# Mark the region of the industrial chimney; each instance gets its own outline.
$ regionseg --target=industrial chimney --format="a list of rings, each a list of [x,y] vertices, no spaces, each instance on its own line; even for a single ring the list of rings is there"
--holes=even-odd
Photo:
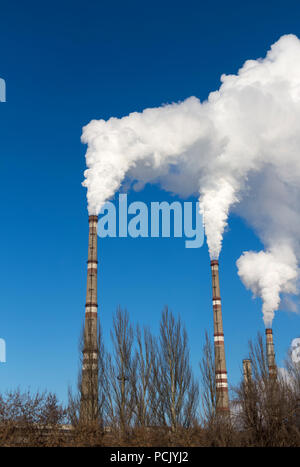
[[[85,310],[84,344],[83,353],[82,377],[81,386],[81,395],[80,420],[86,423],[96,420],[98,412],[98,356],[97,333],[97,263],[97,227],[98,217],[95,215],[89,215],[89,241],[88,250],[87,273],[87,290]]]
[[[243,370],[244,382],[246,386],[252,381],[252,373],[251,360],[249,359],[244,359],[243,362]]]
[[[266,346],[267,358],[269,374],[270,378],[275,379],[277,375],[277,371],[275,359],[274,345],[273,340],[273,336],[272,329],[267,327],[266,332]]]
[[[212,260],[211,263],[212,278],[213,300],[214,330],[214,341],[215,363],[216,392],[217,396],[216,407],[217,413],[229,412],[228,386],[227,379],[226,363],[225,358],[224,338],[222,318],[219,277],[219,264],[217,260]]]

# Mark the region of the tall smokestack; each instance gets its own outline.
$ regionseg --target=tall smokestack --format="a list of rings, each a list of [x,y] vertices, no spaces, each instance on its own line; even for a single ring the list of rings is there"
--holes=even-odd
[[[97,333],[97,263],[97,227],[98,217],[95,215],[89,215],[89,241],[88,250],[87,273],[87,290],[85,310],[84,344],[83,353],[82,377],[81,388],[81,398],[80,417],[82,421],[89,422],[96,421],[98,409],[98,356]]]
[[[215,363],[216,390],[217,396],[216,407],[217,413],[229,412],[229,408],[228,387],[226,366],[224,342],[224,338],[221,305],[220,291],[219,276],[219,264],[217,260],[212,260],[211,263],[212,278],[213,300],[214,330],[214,341]]]
[[[277,375],[277,371],[275,359],[274,345],[273,340],[273,336],[272,329],[267,327],[266,332],[266,344],[267,358],[269,374],[270,378],[275,379]]]
[[[251,360],[249,359],[244,359],[243,362],[243,371],[244,381],[245,385],[248,385],[252,380],[252,373]]]

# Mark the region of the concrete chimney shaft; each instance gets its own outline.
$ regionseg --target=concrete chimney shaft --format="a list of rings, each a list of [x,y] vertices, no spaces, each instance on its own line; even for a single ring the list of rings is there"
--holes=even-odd
[[[97,257],[97,227],[98,217],[92,214],[89,218],[89,239],[88,250],[87,273],[87,289],[85,311],[84,344],[83,355],[82,375],[81,398],[81,403],[80,416],[83,421],[88,422],[95,420],[97,418],[98,404],[98,356],[97,333],[97,268],[98,264]]]
[[[244,382],[246,385],[250,383],[252,379],[252,373],[251,360],[249,359],[244,359],[243,362],[243,370]]]
[[[266,331],[266,346],[267,358],[269,374],[270,378],[276,378],[277,374],[277,369],[275,360],[275,356],[273,338],[273,333],[271,328],[267,328]]]
[[[220,291],[219,276],[219,264],[217,260],[212,260],[211,263],[212,278],[213,300],[214,331],[214,341],[215,363],[216,393],[217,391],[217,413],[228,412],[229,410],[228,387],[225,354],[224,339],[222,317]]]

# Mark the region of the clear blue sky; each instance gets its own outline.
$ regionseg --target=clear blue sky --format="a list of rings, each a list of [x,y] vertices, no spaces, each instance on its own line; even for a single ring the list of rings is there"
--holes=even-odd
[[[80,143],[81,128],[93,118],[121,117],[133,111],[181,100],[193,94],[203,100],[218,87],[221,73],[235,73],[246,59],[261,57],[282,34],[293,33],[300,36],[300,4],[298,0],[229,1],[113,1],[41,1],[24,2],[2,2],[0,23],[1,45],[0,75],[7,83],[7,103],[0,103],[1,201],[1,253],[0,336],[7,342],[7,364],[0,364],[0,390],[17,387],[54,390],[62,400],[66,401],[67,385],[76,383],[78,364],[78,338],[84,315],[88,229],[85,189],[81,185],[85,163],[85,147]],[[176,315],[180,313],[189,335],[192,360],[197,377],[205,329],[212,330],[211,287],[207,245],[197,250],[185,249],[181,239],[105,239],[99,246],[99,310],[105,338],[108,344],[112,313],[118,304],[127,308],[133,321],[150,325],[156,333],[162,308],[167,303]],[[237,218],[231,215],[220,260],[226,354],[230,384],[235,384],[240,378],[241,360],[246,357],[248,340],[264,330],[259,299],[254,301],[238,279],[235,262],[243,250],[261,248],[258,238]],[[291,340],[299,334],[300,315],[279,311],[273,325],[278,363],[281,364]],[[147,187],[143,192],[130,194],[130,198],[144,201],[169,200],[170,196],[156,188]]]

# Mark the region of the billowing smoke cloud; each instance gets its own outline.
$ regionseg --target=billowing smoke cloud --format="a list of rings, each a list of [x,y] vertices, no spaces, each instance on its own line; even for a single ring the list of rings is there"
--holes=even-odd
[[[263,313],[265,325],[271,328],[274,311],[278,309],[280,302],[280,293],[297,293],[297,280],[299,274],[297,260],[300,256],[299,240],[300,224],[299,204],[300,200],[300,188],[290,181],[290,177],[286,177],[284,165],[289,162],[283,157],[282,166],[275,169],[269,166],[256,176],[252,177],[249,184],[251,188],[240,204],[236,207],[236,211],[247,220],[247,221],[256,231],[266,247],[266,252],[248,252],[243,254],[237,262],[239,276],[247,288],[251,289],[256,296],[260,296],[263,300]],[[284,306],[288,311],[297,311],[297,304],[285,295]],[[298,169],[294,165],[294,170]]]
[[[218,258],[222,244],[222,239],[230,210],[234,209],[254,227],[266,248],[266,252],[244,254],[238,262],[239,273],[246,286],[262,297],[264,302],[265,321],[269,324],[273,311],[277,309],[281,292],[295,292],[295,281],[298,275],[297,261],[300,251],[298,240],[300,232],[300,216],[297,210],[300,199],[300,130],[300,41],[295,35],[287,35],[280,38],[271,48],[264,59],[247,60],[237,75],[222,75],[220,90],[210,93],[207,101],[201,102],[195,97],[188,98],[183,102],[145,110],[119,119],[93,120],[83,130],[82,141],[87,144],[85,180],[83,184],[87,187],[88,207],[90,214],[98,214],[105,201],[114,195],[126,177],[136,189],[141,189],[146,182],[158,183],[166,190],[185,196],[197,194],[205,225],[206,236],[211,258]],[[289,251],[284,258],[276,252],[278,245],[286,245]],[[267,287],[272,282],[265,277],[276,274],[276,283]],[[273,287],[273,298],[267,291]],[[265,270],[264,278],[260,270]]]
[[[206,106],[201,104],[197,98],[192,97],[181,103],[168,105],[159,108],[147,109],[140,113],[136,112],[120,119],[111,118],[107,121],[101,120],[93,120],[87,126],[83,128],[82,141],[88,144],[86,155],[86,161],[88,168],[85,172],[86,179],[82,184],[88,188],[87,196],[89,213],[97,214],[106,200],[110,198],[120,186],[126,176],[139,183],[140,188],[146,182],[160,180],[174,188],[179,192],[187,189],[188,195],[192,187],[187,183],[193,168],[185,169],[189,163],[193,164],[196,172],[192,189],[196,194],[199,189],[199,178],[197,173],[208,165],[209,160],[214,158],[215,149],[211,149],[214,132],[210,121],[205,110]],[[172,169],[178,166],[175,172],[172,178]],[[199,158],[199,151],[203,155]],[[181,179],[186,176],[185,182]]]
[[[286,245],[278,245],[273,250],[257,252],[245,252],[237,261],[238,271],[239,275],[247,288],[251,289],[256,296],[260,296],[263,301],[263,318],[266,327],[270,327],[274,316],[274,310],[278,309],[280,302],[280,292],[287,293],[297,293],[295,281],[297,278],[297,260],[292,250]]]

